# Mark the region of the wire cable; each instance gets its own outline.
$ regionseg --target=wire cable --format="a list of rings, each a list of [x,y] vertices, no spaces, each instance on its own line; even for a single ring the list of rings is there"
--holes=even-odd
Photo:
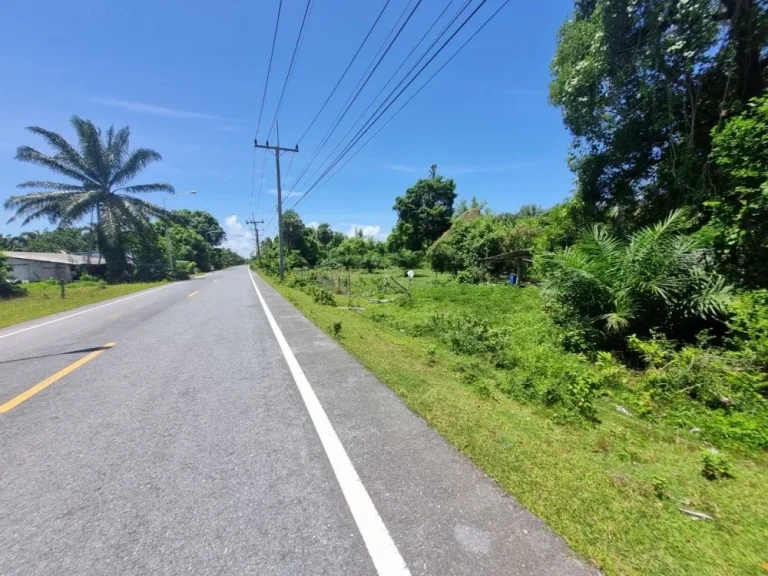
[[[264,152],[262,165],[259,192],[257,198],[256,209],[258,210],[260,203],[260,199],[263,187],[265,169],[267,153],[267,151],[265,148]],[[257,150],[254,146],[254,152]]]
[[[302,178],[321,151],[325,146],[334,132],[353,105],[368,82],[408,23],[416,10],[424,0],[417,0],[415,5],[411,10],[407,17],[374,65],[367,75],[359,88],[355,88],[356,91],[351,99],[348,98],[340,115],[338,115],[324,137],[321,143],[297,179],[293,186]],[[410,2],[406,7],[407,12]],[[398,21],[402,18],[402,14]],[[394,25],[397,27],[398,23]]]
[[[301,202],[338,163],[392,105],[435,58],[474,16],[487,0],[483,0],[475,9],[440,47],[435,53],[420,69],[402,90],[395,96],[381,113],[369,123],[365,129],[358,133],[353,140],[330,166],[326,170],[299,198],[291,207],[293,209]],[[459,48],[395,113],[387,122],[387,123],[425,87],[453,58],[460,51],[494,18],[510,0],[505,0],[499,7]],[[363,146],[367,145],[371,137]],[[385,123],[379,131],[387,124]]]
[[[377,95],[360,115],[323,161],[320,166],[314,171],[310,177],[310,181],[321,171],[324,164],[330,160],[345,140],[353,131],[382,94],[418,47],[437,23],[454,0],[451,0],[433,23],[396,70],[390,77]],[[471,3],[472,0],[467,0],[464,4],[443,29],[438,36],[434,39],[418,60],[413,64],[409,70],[381,103],[371,117],[377,113],[392,95],[403,83],[416,68],[428,55],[430,51],[445,34],[460,16],[464,13]],[[293,189],[297,189],[300,178],[297,178],[292,187]]]
[[[350,162],[411,102],[469,43],[501,10],[510,0],[505,0],[502,4],[473,34],[443,63],[391,116],[380,126],[376,132],[372,135],[332,174],[321,184],[317,187],[316,191],[320,190],[326,184]],[[295,208],[302,199],[300,198],[291,208]]]
[[[271,49],[267,73],[264,89],[257,125],[256,134],[258,136],[266,97],[273,59],[281,12],[282,6],[282,0],[280,0],[279,4]]]
[[[298,139],[297,143],[300,143],[315,123],[333,96],[348,72],[368,40],[370,36],[380,20],[386,9],[392,0],[387,0],[358,48],[342,74],[309,125]]]
[[[280,110],[293,70],[296,58],[303,35],[305,26],[312,2],[312,0],[307,0],[298,36],[294,48],[286,77],[280,95],[275,113],[267,138],[269,138],[277,122]]]
[[[250,191],[249,208],[253,212],[253,196],[255,184],[255,176],[256,154],[256,149],[255,146],[253,152],[252,172],[251,189]]]

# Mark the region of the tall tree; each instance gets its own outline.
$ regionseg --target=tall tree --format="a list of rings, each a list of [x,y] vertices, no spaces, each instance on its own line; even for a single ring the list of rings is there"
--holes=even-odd
[[[571,165],[578,176],[578,191],[587,209],[599,215],[611,213],[631,229],[660,219],[672,209],[686,204],[695,206],[715,195],[722,181],[710,158],[712,129],[737,112],[766,88],[765,53],[768,36],[767,1],[761,0],[576,0],[574,16],[562,27],[552,68],[551,101],[562,109],[565,123],[574,136]]]
[[[142,148],[129,151],[130,130],[127,126],[117,131],[111,126],[105,135],[89,121],[73,116],[71,122],[78,137],[78,150],[60,134],[37,127],[29,127],[29,131],[42,137],[55,152],[52,156],[27,146],[18,147],[16,160],[37,164],[76,181],[65,183],[42,181],[30,181],[20,184],[19,188],[34,188],[39,191],[10,197],[5,201],[5,208],[17,212],[8,222],[23,216],[23,226],[36,218],[46,217],[53,224],[68,226],[88,216],[95,218],[95,227],[99,247],[105,257],[110,275],[117,277],[127,270],[126,245],[129,233],[140,233],[150,227],[150,217],[169,217],[169,213],[158,206],[133,195],[154,192],[174,192],[174,188],[166,183],[127,185],[150,163],[161,160],[160,154],[153,150]]]
[[[397,197],[393,209],[398,213],[398,220],[389,240],[392,250],[396,251],[404,248],[415,251],[423,250],[450,228],[454,201],[457,195],[455,182],[438,174],[436,165],[431,165],[428,178],[420,179],[402,196]]]
[[[192,211],[184,209],[179,210],[174,210],[172,213],[177,222],[187,227],[191,228],[206,240],[212,246],[217,246],[226,239],[226,234],[216,218],[208,212],[199,210]]]

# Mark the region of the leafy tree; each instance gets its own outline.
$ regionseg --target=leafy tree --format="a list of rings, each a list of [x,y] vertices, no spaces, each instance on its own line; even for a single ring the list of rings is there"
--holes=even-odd
[[[91,231],[90,227],[83,227],[79,228],[58,228],[54,230],[45,230],[41,232],[37,232],[23,239],[23,245],[20,249],[33,252],[58,252],[62,251],[70,253],[81,253],[89,251],[94,245],[91,239]]]
[[[128,185],[148,164],[161,159],[161,155],[150,149],[129,150],[130,129],[126,127],[116,131],[112,126],[104,134],[89,121],[73,116],[71,122],[79,139],[79,151],[57,133],[38,127],[29,127],[31,133],[41,136],[55,151],[55,155],[48,155],[23,145],[17,149],[16,159],[45,167],[75,181],[67,183],[40,181],[30,181],[20,184],[19,188],[35,188],[39,191],[9,197],[5,203],[5,208],[17,212],[9,221],[23,216],[22,226],[37,218],[46,217],[51,223],[68,226],[89,215],[95,219],[95,227],[99,247],[105,257],[110,275],[115,277],[127,272],[126,241],[131,232],[140,233],[149,229],[151,217],[168,217],[168,213],[160,207],[133,195],[154,192],[173,192],[174,188],[169,184],[163,183]]]
[[[192,229],[205,239],[211,246],[217,246],[223,242],[226,238],[226,234],[216,218],[208,212],[199,210],[192,211],[184,209],[172,211],[172,215],[177,223]]]
[[[175,224],[170,226],[167,233],[170,237],[170,241],[173,259],[178,260],[195,262],[198,268],[202,270],[210,270],[211,258],[211,248],[207,241],[198,233],[193,228]],[[158,236],[165,236],[166,232],[164,231],[162,223],[156,223]]]
[[[227,248],[214,248],[212,255],[212,263],[215,269],[222,269],[241,265],[245,263],[247,260],[232,250]]]
[[[327,223],[322,223],[318,225],[315,234],[318,240],[323,246],[327,246],[334,238],[334,233],[329,224]]]
[[[26,243],[25,239],[21,236],[5,235],[0,235],[0,250],[13,251],[20,251],[24,250]]]
[[[394,264],[404,270],[415,269],[420,265],[424,258],[424,254],[418,251],[414,251],[403,248],[393,253],[391,257]]]
[[[714,135],[712,157],[723,173],[725,182],[722,193],[707,203],[712,215],[710,226],[715,233],[715,245],[723,268],[730,277],[744,285],[755,287],[768,287],[768,97],[762,97],[753,101],[742,114],[731,119]]]
[[[480,214],[487,210],[488,201],[480,201],[473,195],[469,202],[464,198],[460,198],[459,202],[454,211],[454,217],[459,217],[469,211],[476,211]]]
[[[590,212],[605,218],[610,210],[625,229],[631,230],[664,217],[670,210],[685,205],[695,206],[710,198],[719,186],[719,174],[710,161],[711,129],[743,109],[750,99],[760,95],[766,87],[764,52],[768,43],[767,4],[760,0],[576,0],[574,16],[562,27],[552,68],[551,101],[562,109],[565,123],[574,136],[571,165],[578,177],[578,195]]]
[[[720,276],[705,267],[704,238],[700,235],[687,235],[682,232],[688,224],[686,212],[680,210],[671,213],[664,221],[639,230],[626,240],[612,235],[604,225],[595,225],[571,247],[548,254],[544,287],[546,293],[559,311],[561,320],[575,320],[589,332],[598,335],[601,343],[611,343],[628,334],[647,335],[656,330],[677,337],[692,337],[703,327],[725,317],[732,290]]]
[[[393,251],[404,249],[419,251],[426,248],[450,228],[454,201],[457,195],[455,182],[451,179],[445,179],[437,173],[437,165],[432,165],[429,178],[420,179],[403,195],[396,198],[394,209],[398,214],[398,220],[389,240],[390,245]]]

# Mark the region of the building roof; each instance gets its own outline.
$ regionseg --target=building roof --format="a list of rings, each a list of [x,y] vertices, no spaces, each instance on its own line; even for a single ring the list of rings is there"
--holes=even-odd
[[[83,254],[54,253],[34,252],[8,251],[2,253],[9,258],[33,261],[75,265],[82,265],[87,264],[94,265],[105,264],[105,259],[99,254],[93,253],[89,255]]]

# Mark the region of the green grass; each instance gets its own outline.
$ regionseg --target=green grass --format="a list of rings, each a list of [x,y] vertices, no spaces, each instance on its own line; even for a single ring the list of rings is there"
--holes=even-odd
[[[326,332],[337,322],[341,322],[339,341],[422,417],[522,503],[542,518],[578,552],[609,574],[765,574],[762,563],[768,560],[768,459],[763,455],[749,457],[729,454],[734,463],[734,478],[710,481],[701,476],[704,445],[687,431],[619,414],[611,400],[604,398],[597,403],[597,424],[560,419],[560,414],[539,404],[516,401],[506,392],[512,383],[531,378],[556,378],[590,368],[582,357],[562,352],[535,288],[443,284],[424,272],[412,282],[412,302],[370,303],[369,297],[392,298],[378,292],[384,274],[353,274],[352,299],[337,295],[338,307],[317,305],[310,295],[267,278],[269,282]],[[443,337],[425,330],[431,316],[440,313],[469,313],[510,328],[511,367],[499,370],[484,358],[453,353]],[[683,507],[711,514],[715,521],[697,521],[678,510]],[[364,312],[340,308],[348,305],[366,308]]]
[[[80,285],[76,282],[65,286],[65,299],[60,298],[60,286],[40,282],[23,285],[27,291],[27,295],[22,297],[0,300],[0,328],[78,307],[121,296],[160,285],[159,282],[107,285],[103,288],[93,285]]]

